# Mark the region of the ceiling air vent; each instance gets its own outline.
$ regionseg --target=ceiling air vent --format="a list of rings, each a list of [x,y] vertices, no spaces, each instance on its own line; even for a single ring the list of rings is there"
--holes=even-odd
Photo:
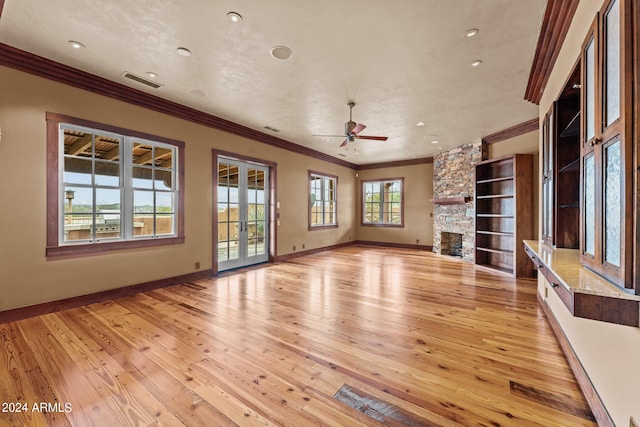
[[[124,72],[121,76],[156,89],[160,88],[161,87],[165,85],[163,85],[158,83],[144,78],[140,76],[133,74],[129,72]]]

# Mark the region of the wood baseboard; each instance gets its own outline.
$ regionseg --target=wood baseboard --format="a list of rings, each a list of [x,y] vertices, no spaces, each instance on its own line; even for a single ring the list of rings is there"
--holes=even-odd
[[[307,255],[309,255],[330,250],[348,246],[355,244],[355,241],[350,241],[342,243],[318,248],[305,250],[286,254],[277,256],[275,260],[277,262],[287,261],[296,258]]]
[[[0,324],[60,311],[81,306],[102,302],[118,298],[174,285],[191,281],[209,278],[213,275],[212,270],[209,269],[196,272],[164,279],[157,280],[110,290],[53,301],[4,311],[0,311]]]
[[[398,248],[407,249],[411,249],[427,251],[433,251],[433,246],[429,245],[408,244],[396,243],[369,241],[358,240],[353,243],[355,244],[365,246],[377,246]]]
[[[539,293],[537,295],[538,301],[549,322],[579,385],[586,399],[597,422],[599,427],[616,427],[585,370],[577,356],[553,313],[545,300],[544,300]]]

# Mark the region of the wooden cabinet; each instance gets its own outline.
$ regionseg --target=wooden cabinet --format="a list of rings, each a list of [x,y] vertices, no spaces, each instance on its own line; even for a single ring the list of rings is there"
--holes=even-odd
[[[622,287],[632,288],[633,241],[632,236],[632,169],[632,92],[631,88],[633,63],[632,44],[628,42],[632,29],[630,0],[611,0],[606,2],[595,20],[582,48],[582,82],[581,163],[581,258],[584,265]]]
[[[511,156],[481,162],[476,165],[475,176],[475,260],[476,264],[487,266],[520,277],[533,277],[533,265],[522,248],[522,240],[533,238],[533,156],[529,154],[516,154]]]
[[[543,242],[553,247],[579,249],[579,229],[580,207],[579,199],[580,171],[580,65],[578,64],[565,86],[558,99],[544,118],[542,134],[543,145],[542,156],[542,236]]]

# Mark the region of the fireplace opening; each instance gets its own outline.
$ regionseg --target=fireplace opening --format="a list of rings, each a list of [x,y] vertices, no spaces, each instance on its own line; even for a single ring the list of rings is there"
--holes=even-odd
[[[441,232],[440,254],[447,255],[458,257],[462,257],[462,249],[463,235],[459,233]]]

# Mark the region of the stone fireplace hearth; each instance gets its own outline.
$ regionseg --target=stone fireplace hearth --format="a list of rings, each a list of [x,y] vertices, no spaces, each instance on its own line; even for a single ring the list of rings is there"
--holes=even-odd
[[[460,253],[454,256],[461,256],[463,260],[473,262],[475,241],[474,232],[474,184],[475,164],[487,158],[487,148],[480,142],[475,143],[469,143],[435,156],[434,161],[434,209],[433,252],[441,254],[450,252],[450,243],[443,239],[443,233],[455,233],[461,236]],[[455,198],[461,202],[452,204],[441,202]]]

